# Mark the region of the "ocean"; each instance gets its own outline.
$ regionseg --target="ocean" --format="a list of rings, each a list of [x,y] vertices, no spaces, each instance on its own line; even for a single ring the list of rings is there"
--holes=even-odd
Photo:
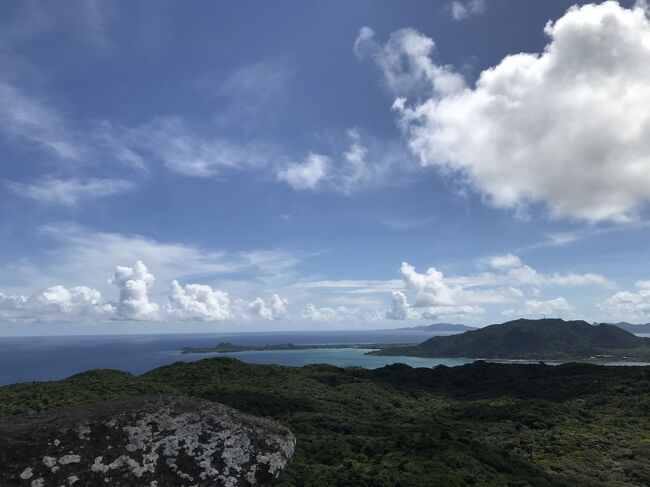
[[[380,367],[390,363],[401,362],[420,367],[428,367],[440,364],[458,365],[469,361],[453,359],[423,359],[412,357],[375,357],[363,355],[368,350],[352,349],[320,349],[276,351],[253,351],[222,354],[182,354],[179,349],[186,346],[211,346],[225,341],[238,345],[259,345],[285,343],[302,344],[413,343],[420,342],[432,336],[431,332],[411,331],[382,331],[285,332],[210,334],[121,335],[99,336],[5,337],[0,337],[0,385],[29,381],[58,380],[89,369],[104,368],[117,369],[139,374],[160,366],[180,361],[193,361],[216,356],[232,356],[247,362],[299,366],[314,363],[326,363],[342,367],[355,365],[371,368]]]
[[[20,382],[58,380],[89,369],[106,368],[123,370],[135,374],[140,374],[157,367],[180,361],[194,361],[217,356],[229,356],[251,363],[299,366],[316,363],[324,363],[341,367],[356,366],[375,368],[398,362],[407,364],[413,367],[455,366],[471,363],[473,359],[434,359],[402,356],[384,357],[364,355],[368,349],[322,349],[236,352],[232,353],[182,354],[179,349],[186,346],[211,346],[225,341],[238,345],[259,345],[284,343],[305,344],[417,343],[431,337],[433,333],[412,330],[396,331],[375,331],[287,332],[214,334],[187,334],[29,337],[0,337],[0,386]]]

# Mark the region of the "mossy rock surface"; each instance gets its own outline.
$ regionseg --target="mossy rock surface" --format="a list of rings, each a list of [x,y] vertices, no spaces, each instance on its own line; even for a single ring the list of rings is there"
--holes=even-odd
[[[296,439],[288,429],[270,420],[248,415],[218,403],[192,398],[168,396],[141,396],[67,407],[45,412],[0,417],[0,485],[42,487],[51,486],[131,486],[135,485],[163,487],[168,485],[225,486],[269,485],[292,457]]]

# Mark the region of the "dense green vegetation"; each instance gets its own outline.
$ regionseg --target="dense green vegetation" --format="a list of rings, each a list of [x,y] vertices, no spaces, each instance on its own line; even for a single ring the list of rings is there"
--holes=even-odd
[[[650,367],[608,367],[584,364],[546,365],[508,365],[481,362],[454,368],[415,369],[399,364],[374,370],[316,365],[300,368],[246,364],[230,358],[214,358],[192,363],[178,363],[156,369],[138,377],[122,372],[106,370],[89,371],[61,381],[12,385],[0,388],[0,414],[12,414],[121,396],[157,393],[188,395],[218,401],[250,413],[274,418],[292,429],[298,440],[296,456],[276,484],[283,486],[358,486],[549,485],[585,486],[648,485],[650,481]]]
[[[650,360],[650,339],[639,337],[616,326],[605,324],[595,326],[583,321],[566,321],[559,319],[549,319],[535,320],[521,319],[505,323],[492,325],[479,329],[451,336],[435,336],[415,346],[386,347],[370,353],[376,355],[403,355],[429,357],[463,357],[493,359],[510,359],[577,360],[594,358],[604,360],[630,360],[643,361]]]

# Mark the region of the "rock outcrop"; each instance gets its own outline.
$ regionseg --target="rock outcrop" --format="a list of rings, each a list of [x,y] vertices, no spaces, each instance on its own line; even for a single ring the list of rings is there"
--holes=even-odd
[[[166,396],[141,396],[65,408],[46,412],[0,417],[0,486],[60,487],[58,486],[143,486],[152,487],[181,486],[236,486],[269,485],[290,460],[295,446],[295,438],[289,430],[272,421],[247,415],[224,405],[198,399]]]

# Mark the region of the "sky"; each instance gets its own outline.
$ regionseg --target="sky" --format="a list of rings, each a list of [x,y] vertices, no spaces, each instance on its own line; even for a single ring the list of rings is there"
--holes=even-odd
[[[650,83],[650,11],[645,1],[575,3],[562,0],[519,2],[503,0],[253,2],[73,1],[62,4],[42,1],[0,3],[0,335],[25,335],[363,329],[392,328],[440,322],[486,325],[520,317],[650,322]]]

